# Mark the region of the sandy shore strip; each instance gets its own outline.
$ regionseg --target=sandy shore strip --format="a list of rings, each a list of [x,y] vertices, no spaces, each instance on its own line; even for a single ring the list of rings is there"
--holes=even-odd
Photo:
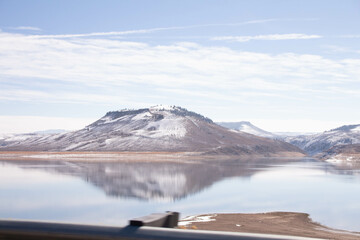
[[[259,159],[264,158],[263,156],[253,155],[248,156],[232,155],[212,155],[204,154],[201,152],[98,152],[94,151],[74,152],[57,152],[35,151],[0,151],[0,161],[3,160],[9,161],[13,160],[20,161],[57,161],[80,162],[173,162],[192,163],[202,161],[232,160],[241,158],[243,160]],[[273,158],[282,158],[287,161],[290,159],[300,159],[303,157],[284,152],[278,156]]]
[[[203,158],[198,153],[188,152],[62,152],[20,151],[11,151],[5,152],[0,152],[0,160],[4,160],[31,161],[55,161],[90,162],[170,162],[182,160],[183,161],[188,161],[199,158]]]
[[[188,229],[210,230],[217,231],[224,231],[269,234],[286,235],[317,238],[343,240],[353,240],[360,239],[360,232],[352,232],[334,229],[327,227],[312,221],[308,214],[304,213],[288,212],[270,212],[268,213],[244,214],[237,213],[233,214],[211,214],[192,216],[186,217],[179,222],[179,228]]]

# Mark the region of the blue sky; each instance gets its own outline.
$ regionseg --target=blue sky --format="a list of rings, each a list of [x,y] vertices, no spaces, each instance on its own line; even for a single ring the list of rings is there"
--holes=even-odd
[[[51,128],[78,129],[90,123],[111,110],[145,107],[160,104],[181,106],[200,113],[216,121],[236,121],[249,120],[260,127],[270,131],[322,131],[345,124],[360,124],[360,118],[360,54],[360,1],[155,1],[32,1],[0,0],[0,132],[26,132]]]

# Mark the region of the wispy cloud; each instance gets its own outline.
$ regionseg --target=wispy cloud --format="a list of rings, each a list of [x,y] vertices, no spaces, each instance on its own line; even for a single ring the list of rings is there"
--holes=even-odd
[[[89,33],[79,34],[68,34],[46,35],[33,35],[29,37],[36,38],[63,38],[96,37],[117,36],[121,36],[137,34],[144,34],[162,31],[181,30],[185,29],[202,28],[211,27],[234,26],[238,26],[255,24],[259,24],[273,22],[296,21],[313,21],[318,20],[313,18],[305,19],[283,19],[274,18],[270,19],[258,19],[241,22],[231,23],[202,24],[183,26],[159,27],[155,28],[143,29],[139,29],[122,31],[100,32]]]
[[[98,37],[103,36],[101,37],[112,36],[119,36],[124,35],[139,34],[150,33],[160,31],[173,30],[184,29],[189,27],[165,27],[163,28],[159,28],[141,29],[135,30],[121,31],[103,32],[99,32],[80,34],[67,34],[47,35],[32,35],[28,37],[35,38],[67,38],[92,37]]]
[[[228,41],[247,42],[253,40],[298,40],[311,39],[315,39],[322,38],[322,36],[320,35],[312,35],[295,33],[291,33],[289,34],[272,34],[266,35],[246,36],[221,36],[212,38],[212,40],[221,41]]]
[[[31,26],[20,26],[16,27],[8,27],[8,29],[18,30],[22,30],[35,31],[42,31],[42,29],[37,27]]]
[[[157,32],[161,31],[178,30],[196,28],[206,27],[217,26],[229,26],[242,25],[259,23],[264,22],[272,21],[272,19],[267,19],[269,20],[257,20],[240,23],[220,24],[207,24],[197,25],[185,26],[165,27],[153,28],[122,31],[103,32],[99,32],[80,34],[69,34],[47,35],[32,35],[28,37],[35,38],[68,38],[91,37],[95,37],[118,36],[128,35],[139,34],[143,34]]]
[[[193,43],[181,43],[169,45],[152,46],[144,43],[127,42],[116,40],[83,38],[85,39],[59,39],[55,38],[43,39],[33,39],[21,34],[12,34],[1,32],[0,37],[0,50],[2,54],[0,61],[0,72],[4,75],[19,77],[27,77],[51,79],[56,79],[60,81],[73,81],[85,84],[106,84],[124,86],[124,84],[149,83],[162,86],[166,85],[175,86],[197,85],[198,86],[218,84],[218,79],[222,79],[222,84],[218,87],[227,88],[246,85],[242,83],[248,79],[254,83],[257,78],[260,84],[250,84],[254,86],[265,87],[271,90],[278,89],[289,89],[289,85],[298,86],[305,83],[310,84],[313,79],[327,79],[333,76],[335,81],[346,79],[358,80],[359,76],[351,76],[350,66],[358,64],[327,59],[317,55],[309,55],[288,53],[275,55],[232,50],[224,47],[208,47]],[[286,86],[281,87],[279,79],[285,79]],[[302,79],[301,83],[295,83],[298,78]],[[266,80],[275,78],[277,82]],[[290,84],[288,79],[294,79]]]

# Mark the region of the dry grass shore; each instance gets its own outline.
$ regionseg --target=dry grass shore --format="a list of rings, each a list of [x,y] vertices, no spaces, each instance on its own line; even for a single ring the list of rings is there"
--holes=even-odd
[[[360,232],[352,232],[334,229],[322,225],[312,221],[308,214],[303,213],[285,212],[272,212],[268,213],[248,214],[211,214],[188,217],[180,221],[179,228],[190,229],[221,231],[241,232],[285,235],[317,238],[343,240],[353,240],[360,239]]]

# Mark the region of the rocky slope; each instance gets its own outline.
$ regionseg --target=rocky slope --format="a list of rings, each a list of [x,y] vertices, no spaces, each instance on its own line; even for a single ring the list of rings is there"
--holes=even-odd
[[[321,133],[310,135],[291,136],[283,138],[285,141],[294,145],[302,149],[308,153],[308,154],[313,155],[326,151],[334,146],[343,145],[355,144],[360,143],[360,124],[358,125],[347,125]]]
[[[3,151],[153,151],[170,151],[203,152],[213,154],[233,154],[256,155],[268,156],[277,155],[288,152],[299,154],[301,150],[287,143],[255,136],[245,133],[236,133],[220,126],[214,123],[209,119],[198,114],[179,107],[172,107],[157,106],[153,107],[135,110],[125,110],[109,112],[102,118],[80,130],[72,132],[56,134],[26,136],[23,140],[15,137],[0,139],[0,150]]]

